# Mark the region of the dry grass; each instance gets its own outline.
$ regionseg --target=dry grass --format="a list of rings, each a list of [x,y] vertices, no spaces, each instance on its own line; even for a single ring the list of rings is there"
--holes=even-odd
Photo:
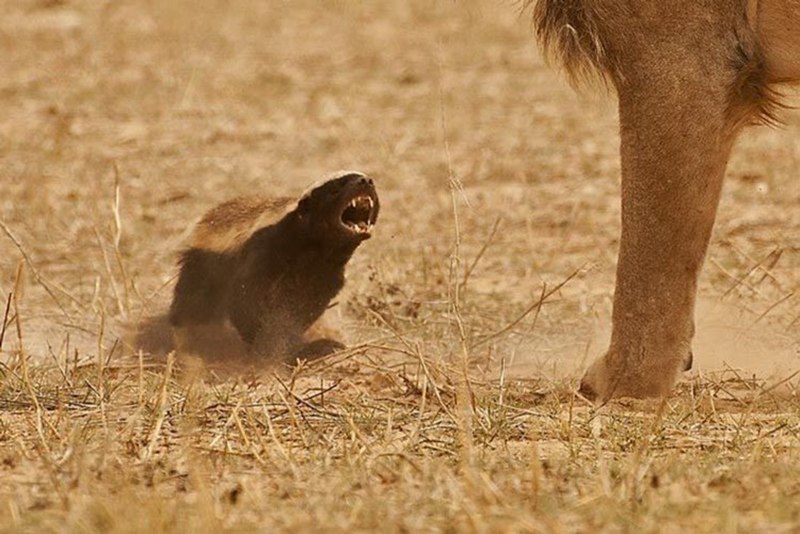
[[[619,402],[597,409],[571,394],[582,365],[601,351],[609,319],[618,224],[616,126],[612,101],[575,95],[538,57],[527,22],[511,2],[296,0],[290,2],[15,0],[0,3],[0,335],[0,529],[27,531],[383,530],[388,531],[793,531],[800,528],[800,407],[793,372],[800,367],[799,121],[791,114],[783,131],[753,130],[737,147],[701,288],[697,371],[664,403]],[[174,261],[190,223],[213,203],[251,190],[295,193],[322,174],[337,168],[358,168],[376,176],[384,208],[376,236],[357,252],[335,312],[353,349],[299,368],[228,372],[197,369],[180,360],[136,356],[125,327],[161,310],[169,298]]]

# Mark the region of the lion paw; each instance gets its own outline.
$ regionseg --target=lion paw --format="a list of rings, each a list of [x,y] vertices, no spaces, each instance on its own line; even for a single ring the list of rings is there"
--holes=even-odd
[[[603,402],[613,398],[628,397],[641,399],[646,398],[662,397],[668,395],[676,382],[679,370],[687,370],[691,368],[693,358],[691,353],[679,363],[674,360],[660,360],[653,358],[633,364],[626,361],[619,353],[610,352],[595,361],[586,372],[581,381],[578,392],[589,400]]]

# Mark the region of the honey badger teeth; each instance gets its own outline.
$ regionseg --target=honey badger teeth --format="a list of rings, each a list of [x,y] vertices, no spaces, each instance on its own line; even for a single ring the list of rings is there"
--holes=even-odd
[[[341,219],[343,224],[352,231],[358,233],[369,233],[372,229],[373,225],[371,219],[375,203],[372,197],[368,195],[361,195],[350,200],[343,212]]]
[[[374,205],[372,198],[368,196],[360,196],[351,200],[347,207],[354,207],[352,208],[362,209],[367,208],[371,210]]]

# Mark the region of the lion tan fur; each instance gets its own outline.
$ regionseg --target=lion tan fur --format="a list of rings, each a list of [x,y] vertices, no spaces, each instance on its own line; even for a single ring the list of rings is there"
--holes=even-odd
[[[611,82],[619,98],[621,170],[622,228],[612,322],[612,337],[609,351],[588,369],[580,389],[588,396],[603,399],[622,396],[647,397],[668,395],[680,371],[692,360],[691,344],[697,280],[711,235],[727,161],[741,127],[754,123],[776,123],[781,106],[775,84],[800,80],[800,0],[630,0],[541,0],[532,3],[537,34],[543,49],[562,63],[573,81],[597,74]]]

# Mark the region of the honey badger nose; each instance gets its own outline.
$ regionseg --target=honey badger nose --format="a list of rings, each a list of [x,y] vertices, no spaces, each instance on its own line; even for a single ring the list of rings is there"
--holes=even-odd
[[[359,180],[359,185],[364,185],[373,186],[374,184],[373,180],[371,178],[364,176],[362,176]]]

